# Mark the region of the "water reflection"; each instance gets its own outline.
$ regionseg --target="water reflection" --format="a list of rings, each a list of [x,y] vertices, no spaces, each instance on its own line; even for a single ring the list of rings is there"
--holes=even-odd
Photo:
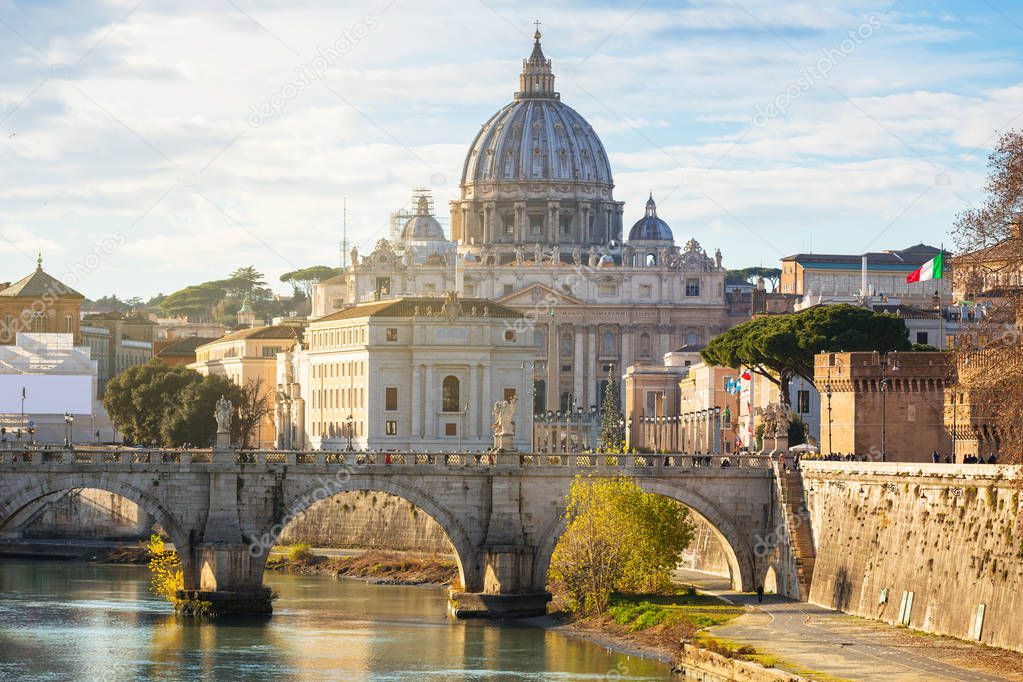
[[[173,680],[455,680],[658,680],[667,678],[666,666],[607,652],[602,648],[551,632],[520,626],[500,626],[478,621],[454,622],[445,617],[445,592],[439,589],[383,586],[312,576],[268,575],[268,584],[280,593],[272,619],[200,623],[174,617],[167,604],[149,595],[145,568],[38,562],[1,562],[0,567],[0,679]]]

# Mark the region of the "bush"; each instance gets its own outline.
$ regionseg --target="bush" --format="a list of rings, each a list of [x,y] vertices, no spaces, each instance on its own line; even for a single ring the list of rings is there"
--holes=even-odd
[[[286,552],[286,556],[289,561],[295,563],[307,563],[311,562],[314,556],[311,550],[311,546],[306,543],[296,543],[289,546]]]

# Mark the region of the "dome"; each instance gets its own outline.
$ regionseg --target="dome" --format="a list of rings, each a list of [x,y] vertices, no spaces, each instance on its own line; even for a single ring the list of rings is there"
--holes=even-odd
[[[425,196],[420,196],[417,202],[416,214],[406,222],[402,230],[401,237],[402,241],[447,241],[443,229],[438,221],[429,214],[429,202]]]
[[[673,242],[673,235],[667,223],[658,217],[656,213],[656,205],[651,195],[646,204],[645,216],[635,223],[631,229],[628,237],[629,241],[666,241]]]
[[[537,31],[532,54],[523,64],[519,91],[512,102],[501,109],[484,124],[471,145],[463,167],[462,183],[551,180],[575,183],[613,185],[611,168],[602,143],[590,124],[576,111],[560,101],[560,94],[554,91],[554,78],[550,61],[544,57]]]

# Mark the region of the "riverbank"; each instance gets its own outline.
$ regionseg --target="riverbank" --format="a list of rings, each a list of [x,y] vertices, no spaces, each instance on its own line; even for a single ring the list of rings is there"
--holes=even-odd
[[[327,575],[337,578],[351,578],[384,585],[447,585],[458,581],[458,566],[450,556],[377,550],[368,550],[349,555],[331,556],[316,553],[306,546],[297,545],[272,551],[266,565],[267,570],[307,575]]]
[[[142,565],[148,563],[148,555],[144,545],[137,543],[130,543],[107,541],[41,539],[39,540],[8,540],[0,541],[0,557],[76,561],[95,563],[130,564]]]
[[[707,635],[704,629],[725,624],[745,614],[745,608],[686,586],[680,586],[671,593],[647,595],[614,595],[611,606],[606,614],[598,617],[578,618],[564,611],[558,611],[547,617],[527,619],[526,623],[578,638],[624,654],[646,658],[668,664],[676,674],[695,679],[707,674],[738,680],[779,680],[792,681],[804,679],[792,673],[773,667],[775,660],[750,646],[730,647]]]

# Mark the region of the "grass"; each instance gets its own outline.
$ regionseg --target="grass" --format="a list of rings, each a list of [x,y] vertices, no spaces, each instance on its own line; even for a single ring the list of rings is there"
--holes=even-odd
[[[820,682],[852,682],[846,678],[842,678],[808,668],[773,655],[761,652],[748,645],[743,645],[730,640],[714,637],[701,632],[693,641],[694,645],[729,658],[733,658],[756,663],[764,667],[787,671]]]
[[[713,596],[697,593],[691,588],[683,587],[672,593],[639,595],[621,594],[613,594],[608,614],[615,623],[634,632],[642,631],[661,624],[682,622],[697,630],[724,624],[737,617],[745,611],[742,607],[729,604]]]
[[[310,545],[305,543],[297,543],[288,546],[285,555],[289,561],[297,563],[307,563],[311,561],[313,557]]]

